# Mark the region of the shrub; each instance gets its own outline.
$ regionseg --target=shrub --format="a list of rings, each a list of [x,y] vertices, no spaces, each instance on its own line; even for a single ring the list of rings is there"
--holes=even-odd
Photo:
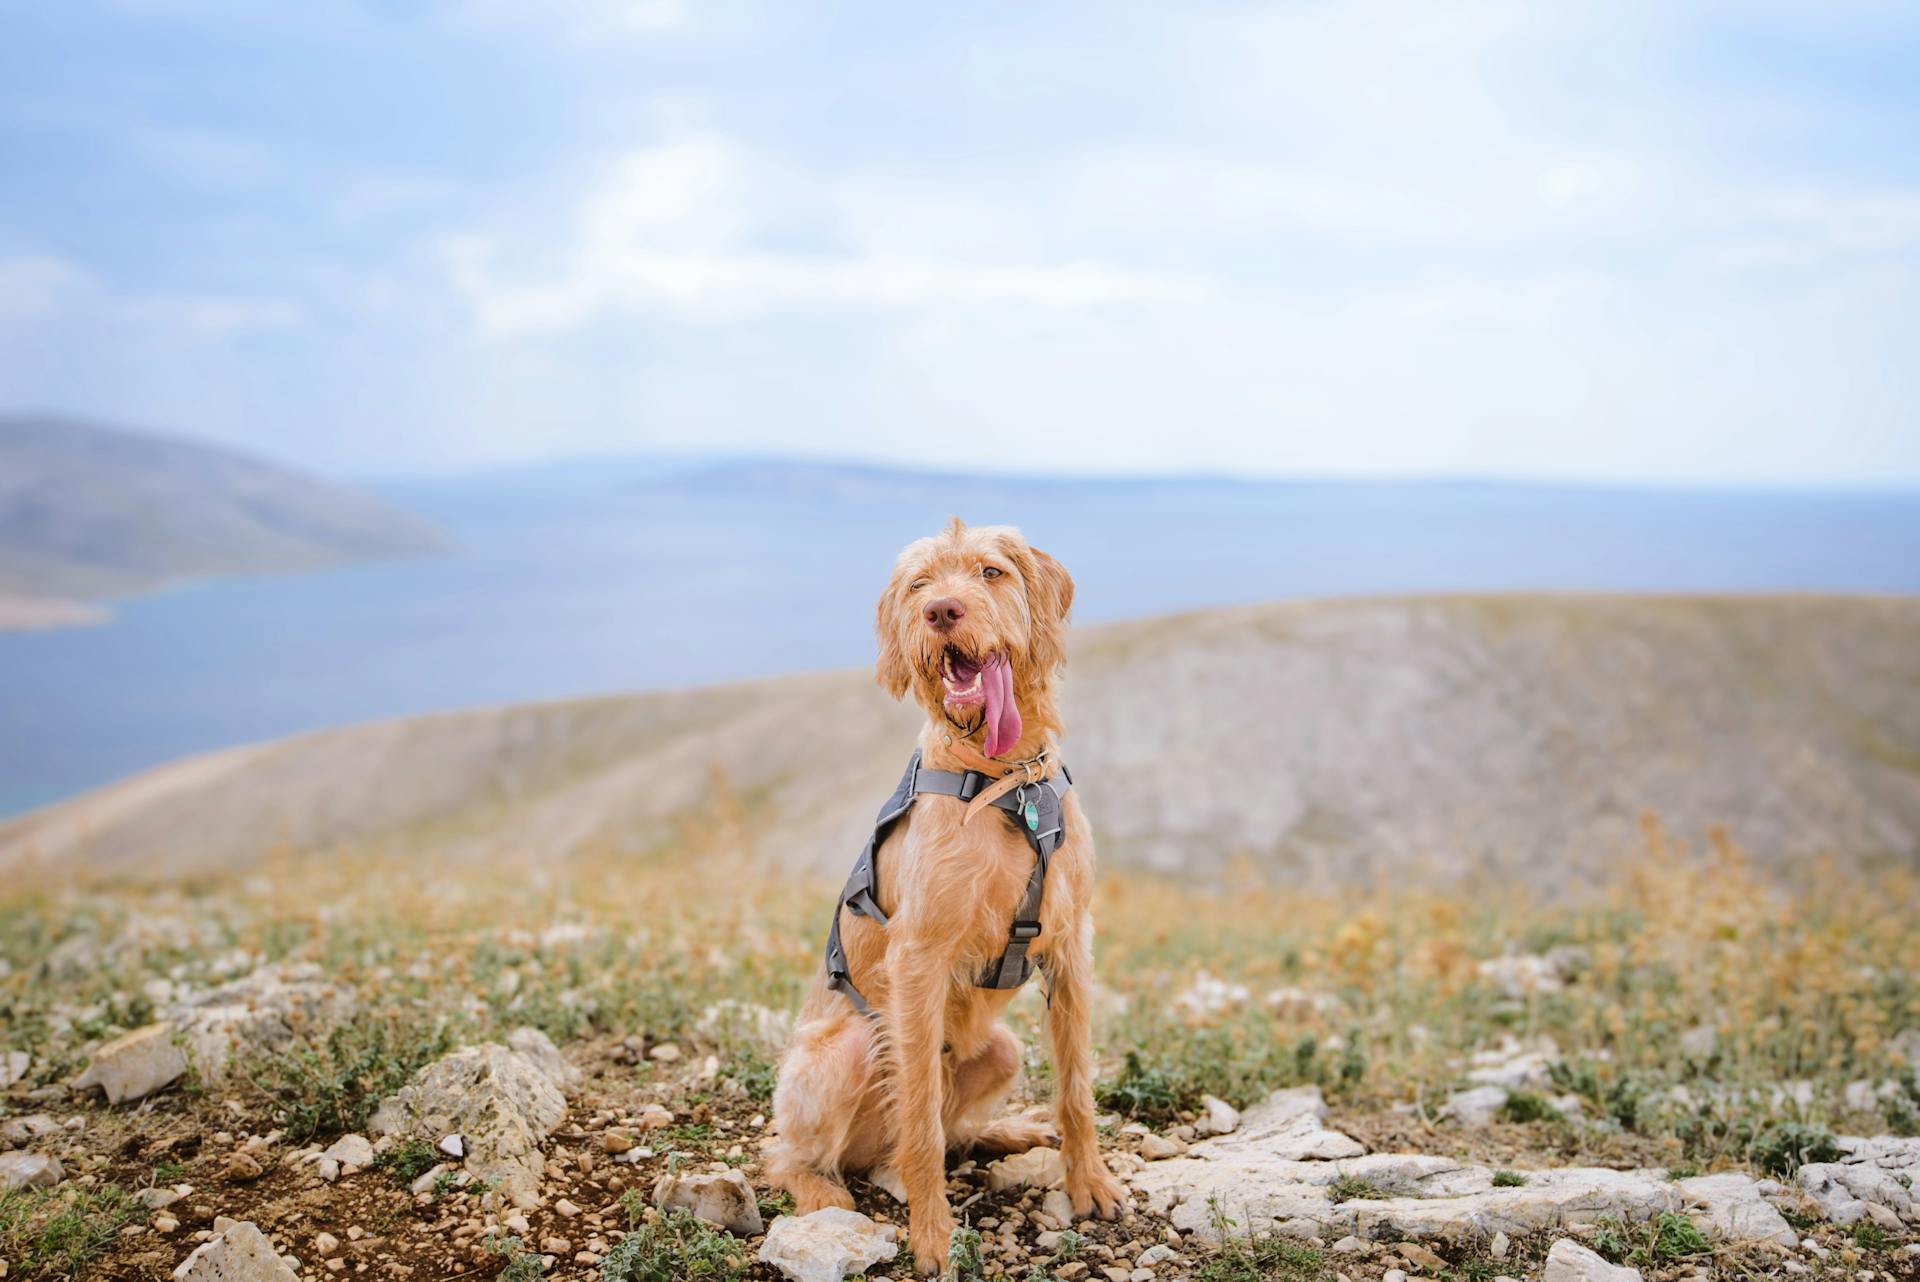
[[[1357,1176],[1343,1175],[1330,1186],[1330,1194],[1334,1202],[1383,1199],[1392,1196],[1389,1192],[1373,1182]]]
[[[1765,1171],[1776,1176],[1787,1177],[1793,1175],[1801,1165],[1834,1161],[1842,1155],[1835,1143],[1833,1134],[1824,1128],[1800,1123],[1788,1123],[1767,1130],[1754,1140],[1752,1146],[1752,1160]]]
[[[247,1076],[268,1098],[290,1142],[301,1143],[318,1136],[362,1129],[381,1100],[403,1086],[418,1069],[449,1049],[450,1038],[445,1028],[426,1030],[409,1021],[381,1016],[366,1016],[336,1027],[322,1040],[303,1039],[281,1053],[252,1059]]]
[[[985,1277],[986,1264],[981,1234],[975,1228],[962,1227],[954,1230],[948,1254],[947,1273],[955,1282],[981,1282]]]
[[[663,1215],[653,1224],[640,1224],[601,1261],[602,1282],[684,1282],[689,1279],[711,1279],[717,1282],[729,1282],[746,1277],[750,1267],[745,1248],[733,1237],[708,1225],[687,1211],[674,1211]]]
[[[1561,1115],[1552,1105],[1538,1095],[1522,1091],[1511,1092],[1501,1110],[1504,1118],[1517,1123],[1528,1123],[1558,1119]]]
[[[409,1138],[379,1155],[375,1164],[390,1173],[397,1184],[405,1187],[439,1163],[440,1158],[436,1148],[417,1138]]]
[[[1491,1182],[1494,1187],[1518,1187],[1525,1186],[1528,1182],[1525,1176],[1517,1172],[1502,1169],[1494,1171]]]
[[[91,1189],[74,1187],[51,1190],[22,1190],[0,1193],[0,1258],[9,1262],[15,1271],[9,1277],[29,1278],[90,1277],[85,1267],[114,1244],[122,1228],[141,1216],[141,1208],[120,1187],[110,1184]]]

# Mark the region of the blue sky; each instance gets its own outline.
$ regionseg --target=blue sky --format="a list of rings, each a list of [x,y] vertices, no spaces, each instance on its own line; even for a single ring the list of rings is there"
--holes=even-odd
[[[1920,471],[1920,9],[1890,4],[759,5],[721,0],[467,0],[463,4],[66,0],[10,6],[0,57],[0,407],[63,410],[218,439],[338,473],[400,473],[620,450],[775,450],[982,467],[1916,485]]]

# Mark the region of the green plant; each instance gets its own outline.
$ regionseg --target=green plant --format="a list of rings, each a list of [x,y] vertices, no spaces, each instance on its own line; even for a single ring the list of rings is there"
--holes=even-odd
[[[1851,1230],[1851,1237],[1854,1244],[1865,1250],[1874,1251],[1890,1251],[1900,1245],[1900,1240],[1878,1224],[1869,1219],[1864,1218],[1855,1222]]]
[[[409,1138],[376,1157],[376,1166],[387,1171],[398,1185],[406,1186],[439,1163],[439,1155],[434,1147],[417,1138]]]
[[[0,1258],[8,1261],[20,1278],[86,1277],[85,1267],[115,1243],[121,1229],[138,1218],[141,1208],[120,1187],[109,1184],[90,1189],[73,1187],[50,1190],[22,1190],[0,1193]]]
[[[486,1243],[488,1249],[506,1258],[504,1266],[494,1278],[494,1282],[540,1282],[545,1273],[539,1255],[526,1251],[524,1241],[517,1236],[509,1236],[503,1239],[489,1238]]]
[[[986,1265],[981,1234],[973,1227],[961,1227],[954,1230],[948,1255],[947,1273],[956,1282],[980,1282],[984,1279]]]
[[[1752,1143],[1752,1161],[1770,1174],[1784,1177],[1793,1175],[1801,1165],[1834,1161],[1842,1155],[1835,1143],[1833,1134],[1825,1128],[1801,1123],[1787,1123],[1762,1132]]]
[[[1055,1248],[1055,1257],[1064,1262],[1069,1262],[1077,1258],[1084,1246],[1085,1240],[1080,1233],[1072,1229],[1065,1229],[1060,1232]]]
[[[299,1143],[317,1136],[362,1129],[381,1099],[397,1090],[422,1066],[448,1049],[450,1037],[445,1028],[427,1030],[405,1020],[384,1016],[365,1016],[332,1029],[322,1040],[304,1039],[273,1055],[255,1057],[248,1065],[248,1077],[268,1098],[290,1142]]]
[[[1391,1195],[1379,1185],[1362,1177],[1343,1175],[1330,1186],[1329,1191],[1332,1201],[1341,1202],[1356,1200],[1374,1200],[1387,1198]]]
[[[747,1094],[756,1101],[763,1103],[771,1101],[777,1080],[777,1065],[754,1050],[748,1049],[736,1054],[726,1066],[725,1075],[731,1079]]]
[[[1648,1267],[1709,1253],[1711,1242],[1687,1216],[1665,1211],[1643,1225],[1631,1225],[1617,1216],[1601,1217],[1593,1241],[1593,1249],[1616,1263]]]
[[[1491,1182],[1494,1187],[1521,1187],[1527,1184],[1527,1177],[1517,1172],[1503,1169],[1497,1170],[1493,1173]]]
[[[459,1189],[459,1172],[451,1169],[441,1171],[436,1177],[431,1187],[431,1196],[436,1200],[451,1195]]]
[[[1148,1066],[1137,1051],[1129,1049],[1120,1075],[1111,1082],[1097,1086],[1097,1101],[1102,1108],[1120,1113],[1129,1118],[1164,1122],[1174,1120],[1179,1110],[1197,1101],[1197,1095],[1176,1073],[1158,1065]]]
[[[1676,1181],[1694,1178],[1700,1174],[1700,1169],[1697,1165],[1690,1163],[1678,1163],[1668,1169],[1668,1179]]]
[[[1502,1114],[1507,1120],[1518,1123],[1529,1123],[1559,1119],[1561,1113],[1540,1096],[1526,1091],[1515,1091],[1510,1093],[1502,1108]]]
[[[746,1277],[750,1268],[744,1247],[727,1233],[711,1227],[687,1211],[669,1211],[653,1223],[640,1223],[601,1261],[602,1282],[686,1282],[689,1278],[727,1282]],[[635,1208],[628,1206],[630,1218]]]
[[[1275,1282],[1280,1279],[1305,1281],[1323,1276],[1325,1257],[1323,1252],[1275,1235],[1257,1238],[1236,1234],[1237,1225],[1224,1211],[1216,1197],[1209,1200],[1209,1212],[1220,1239],[1219,1251],[1204,1262],[1193,1276],[1196,1282]]]

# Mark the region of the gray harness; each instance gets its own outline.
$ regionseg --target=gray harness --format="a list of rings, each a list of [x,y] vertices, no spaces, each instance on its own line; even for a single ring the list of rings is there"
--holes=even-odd
[[[997,780],[974,770],[962,773],[921,768],[921,752],[916,749],[898,786],[879,811],[873,831],[839,897],[825,950],[828,987],[844,994],[859,1012],[870,1017],[878,1016],[853,983],[841,938],[840,911],[841,907],[884,926],[890,920],[878,903],[877,851],[895,825],[908,814],[919,794],[938,794],[969,802]],[[1009,815],[1035,851],[1035,867],[1011,925],[1006,950],[985,967],[975,982],[979,988],[1010,990],[1022,986],[1032,974],[1033,962],[1027,955],[1032,940],[1041,935],[1040,913],[1050,858],[1064,838],[1063,799],[1073,781],[1063,764],[1055,777],[1020,786],[989,803]]]

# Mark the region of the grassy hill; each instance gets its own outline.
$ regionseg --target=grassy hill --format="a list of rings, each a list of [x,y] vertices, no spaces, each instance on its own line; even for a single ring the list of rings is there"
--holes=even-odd
[[[373,498],[218,448],[60,419],[0,417],[0,597],[12,599],[0,617],[0,628],[60,621],[63,612],[46,603],[117,596],[188,578],[288,571],[362,559],[423,552],[436,546],[439,538],[426,524]]]
[[[1652,815],[1696,845],[1723,824],[1763,867],[1821,859],[1912,864],[1920,853],[1920,600],[1869,598],[1659,598],[1531,596],[1301,602],[1183,615],[1080,630],[1067,676],[1068,753],[1109,864],[1218,879],[1243,863],[1272,881],[1303,885],[1515,875],[1547,890],[1601,878]],[[242,868],[278,851],[395,853],[543,863],[587,852],[637,856],[672,848],[744,849],[769,865],[831,875],[846,864],[909,751],[918,715],[889,703],[862,672],[836,672],[720,687],[454,713],[340,729],[188,759],[0,825],[0,865],[149,879]]]

